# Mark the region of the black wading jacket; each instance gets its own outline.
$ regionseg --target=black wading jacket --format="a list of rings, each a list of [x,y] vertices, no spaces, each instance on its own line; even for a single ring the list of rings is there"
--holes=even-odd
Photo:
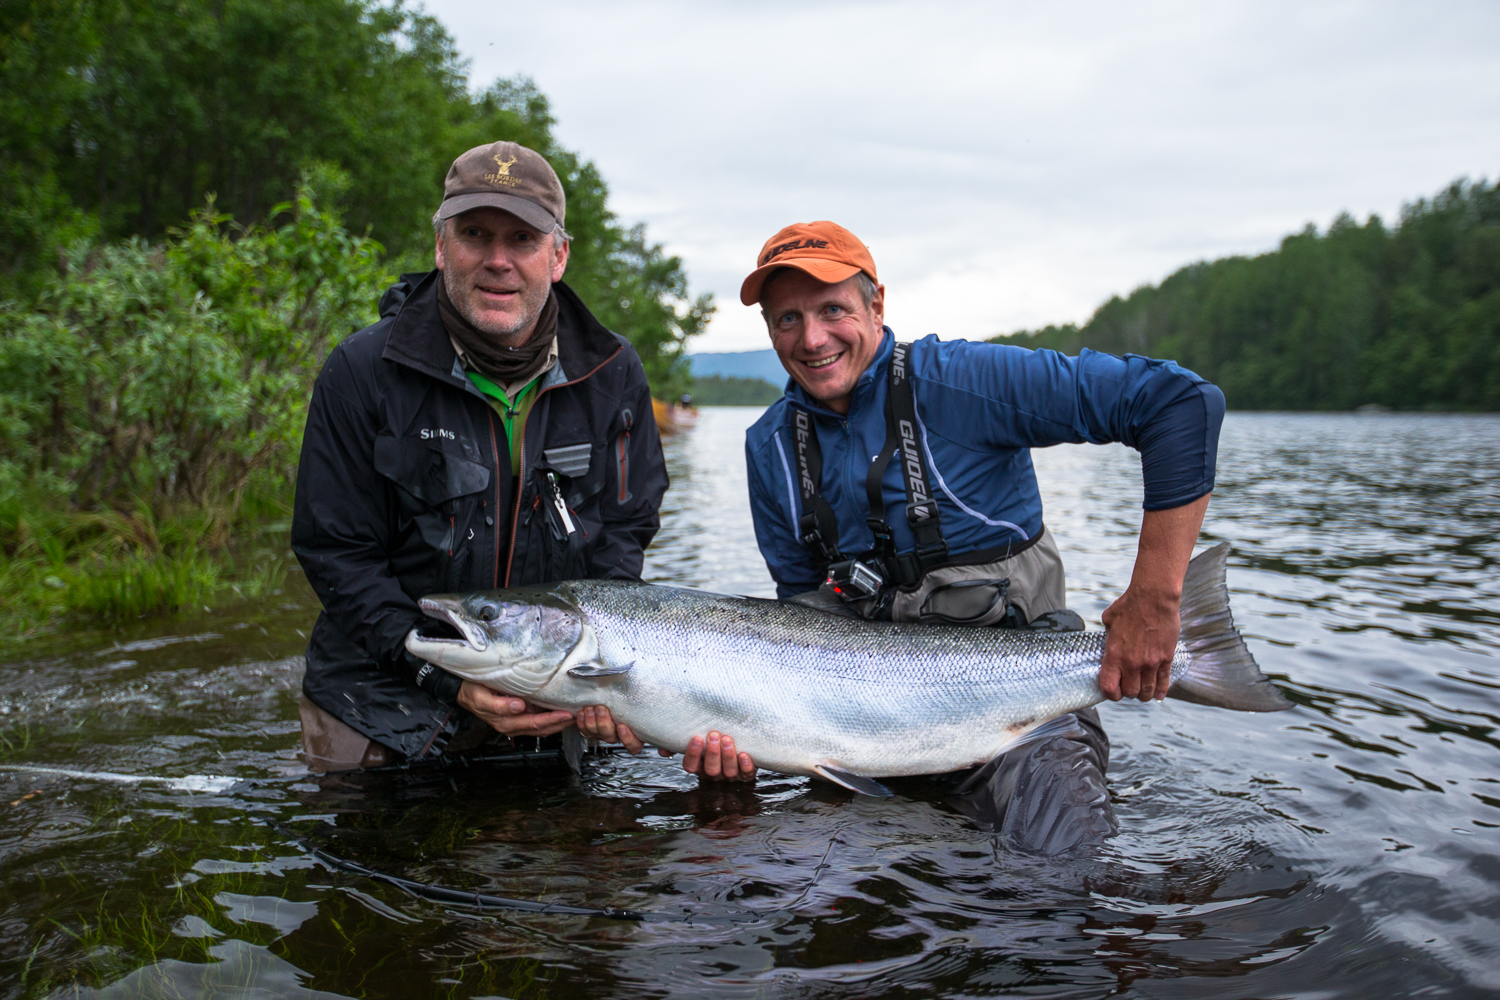
[[[328,357],[313,390],[299,466],[291,545],[324,607],[309,642],[303,690],[309,699],[368,737],[415,760],[439,753],[466,713],[452,702],[457,679],[434,669],[417,685],[419,661],[403,649],[406,633],[425,618],[415,601],[426,594],[499,588],[574,578],[639,579],[645,548],[659,528],[658,508],[668,482],[646,378],[637,355],[625,339],[603,328],[566,284],[557,283],[559,363],[547,373],[517,442],[522,454],[519,478],[513,476],[503,423],[465,375],[437,313],[435,272],[404,277],[383,296],[377,323],[346,338]]]

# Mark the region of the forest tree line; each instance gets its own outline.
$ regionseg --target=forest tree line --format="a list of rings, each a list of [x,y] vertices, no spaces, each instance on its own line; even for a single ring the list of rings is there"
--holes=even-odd
[[[642,355],[653,383],[686,382],[681,344],[705,325],[713,307],[709,296],[690,297],[682,263],[649,241],[643,227],[624,227],[608,208],[608,188],[596,166],[554,140],[548,100],[526,79],[501,80],[476,93],[451,37],[437,19],[400,4],[345,0],[13,0],[0,7],[0,298],[28,300],[56,276],[59,253],[81,240],[102,245],[133,237],[159,243],[214,194],[216,209],[243,225],[270,223],[272,207],[293,202],[300,178],[314,178],[321,208],[334,214],[351,233],[378,241],[392,272],[431,268],[431,225],[447,168],[462,150],[500,139],[516,140],[544,154],[558,172],[567,195],[567,225],[575,240],[567,279],[607,326],[627,336]]]
[[[761,378],[716,375],[694,377],[690,384],[690,394],[695,405],[706,406],[768,406],[783,395],[783,389]]]
[[[1161,282],[1106,301],[1084,325],[1054,326],[993,338],[997,342],[1076,353],[1082,348],[1173,359],[1222,387],[1231,409],[1346,410],[1372,404],[1397,409],[1500,410],[1500,184],[1459,180],[1435,196],[1406,205],[1394,227],[1372,214],[1363,224],[1343,213],[1321,234],[1313,225],[1283,239],[1277,250],[1254,257],[1235,257],[1185,266]]]

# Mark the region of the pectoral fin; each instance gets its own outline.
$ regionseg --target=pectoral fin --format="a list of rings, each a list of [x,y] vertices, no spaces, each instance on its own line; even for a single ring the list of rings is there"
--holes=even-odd
[[[634,662],[618,665],[611,665],[596,660],[577,664],[567,670],[568,675],[577,678],[597,678],[624,674],[633,668]]]
[[[586,748],[586,741],[576,726],[570,726],[561,732],[561,740],[565,760],[571,769],[577,774],[581,774],[582,759]]]
[[[856,793],[883,798],[893,797],[893,793],[881,783],[870,778],[859,776],[832,765],[822,764],[814,766],[813,770],[819,775],[827,780]]]

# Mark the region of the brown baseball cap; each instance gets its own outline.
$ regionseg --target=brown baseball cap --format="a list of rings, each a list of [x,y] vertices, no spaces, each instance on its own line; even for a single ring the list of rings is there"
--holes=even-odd
[[[831,284],[839,283],[862,271],[878,283],[875,264],[867,247],[848,230],[830,221],[816,221],[809,223],[798,223],[783,228],[766,242],[757,259],[758,267],[743,281],[740,295],[743,305],[751,306],[759,301],[763,285],[772,272],[781,267],[793,267],[802,270],[820,281]]]
[[[565,216],[565,195],[555,171],[540,154],[515,142],[500,141],[470,149],[454,161],[446,177],[443,200],[438,211],[438,219],[445,220],[476,207],[493,207],[512,213],[543,233],[563,224]]]

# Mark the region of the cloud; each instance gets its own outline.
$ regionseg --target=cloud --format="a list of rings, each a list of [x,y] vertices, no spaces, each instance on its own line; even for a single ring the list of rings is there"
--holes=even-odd
[[[1432,193],[1456,177],[1500,174],[1500,6],[1485,1],[1434,5],[1342,3],[819,3],[562,3],[504,6],[445,0],[428,4],[471,59],[474,84],[525,72],[552,98],[560,140],[600,164],[617,211],[684,258],[694,289],[714,291],[721,311],[697,350],[759,349],[766,341],[759,318],[737,303],[737,288],[764,239],[787,222],[831,217],[869,244],[889,290],[889,320],[898,333],[977,337],[1052,322],[1082,321],[1108,296],[1160,278],[1192,260],[1265,251],[1310,220],[1325,226],[1340,210],[1393,216],[1403,201]]]

